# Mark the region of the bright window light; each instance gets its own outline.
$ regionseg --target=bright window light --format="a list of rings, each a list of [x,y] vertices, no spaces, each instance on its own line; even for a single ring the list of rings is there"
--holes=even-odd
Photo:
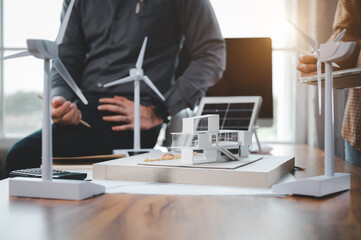
[[[273,55],[272,66],[273,64],[273,89],[274,111],[274,125],[270,128],[259,128],[258,133],[261,141],[278,142],[289,142],[293,141],[292,128],[293,117],[292,108],[294,100],[292,93],[294,90],[293,78],[296,71],[296,53],[291,50],[293,36],[290,35],[291,31],[286,19],[292,15],[292,0],[257,0],[253,1],[239,0],[210,0],[212,4],[220,25],[223,36],[227,38],[269,37],[272,39]]]
[[[3,88],[4,109],[3,124],[4,128],[2,132],[4,137],[11,138],[23,137],[41,128],[42,122],[42,105],[41,101],[37,96],[42,93],[43,83],[43,61],[30,56],[28,57],[8,60],[3,62]],[[62,8],[62,0],[34,0],[30,1],[26,0],[3,0],[3,8],[4,17],[3,28],[4,50],[3,55],[7,56],[26,49],[26,39],[30,38],[55,40],[60,24],[60,16]]]

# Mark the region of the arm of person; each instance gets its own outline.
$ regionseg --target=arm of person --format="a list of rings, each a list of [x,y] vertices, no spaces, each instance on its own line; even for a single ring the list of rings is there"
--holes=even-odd
[[[336,63],[343,69],[355,67],[356,65],[360,65],[361,60],[360,57],[361,35],[361,5],[360,1],[356,0],[339,0],[337,8],[335,15],[335,20],[333,24],[333,33],[329,40],[330,41],[336,37],[343,29],[346,29],[346,32],[341,41],[352,41],[356,42],[356,46],[352,55],[346,59]]]
[[[81,75],[83,71],[83,62],[85,58],[86,50],[86,46],[82,29],[80,23],[80,17],[78,13],[78,3],[81,1],[76,1],[74,5],[64,38],[62,44],[59,45],[59,58],[65,66],[67,70],[70,74],[78,86],[80,87],[80,83]],[[61,96],[70,101],[74,101],[77,97],[59,74],[54,67],[51,70],[51,79],[52,83],[51,96]],[[71,0],[64,0],[63,4],[63,8],[61,16],[62,20]]]
[[[208,88],[216,83],[221,78],[225,68],[225,42],[222,36],[218,22],[209,0],[174,0],[178,20],[181,33],[184,37],[184,46],[188,49],[191,54],[190,63],[183,73],[176,81],[174,85],[165,94],[166,101],[164,103],[170,114],[173,115],[183,109],[188,107],[193,109],[203,95],[204,96]]]
[[[77,4],[75,3],[67,28],[62,44],[59,47],[59,57],[77,84],[79,85],[78,78],[79,80],[82,70],[82,64],[85,54],[85,48],[84,39],[78,19],[77,8]],[[65,125],[78,125],[82,117],[81,113],[75,103],[71,103],[77,98],[74,93],[59,74],[54,67],[51,70],[51,75],[52,87],[51,91],[52,99],[52,119],[54,124]],[[70,2],[70,0],[64,0],[62,13],[61,18],[62,20]],[[58,61],[57,59],[53,61]]]

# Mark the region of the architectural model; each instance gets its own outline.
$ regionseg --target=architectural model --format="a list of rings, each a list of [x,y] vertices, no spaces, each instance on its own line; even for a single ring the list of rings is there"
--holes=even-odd
[[[233,161],[248,157],[249,153],[249,148],[252,143],[252,135],[251,131],[225,130],[219,130],[219,115],[206,115],[197,117],[183,118],[183,131],[180,133],[172,133],[172,148],[176,150],[181,150],[181,160],[182,164],[189,164],[194,165],[194,164],[218,162],[233,160]],[[196,130],[200,123],[203,126],[202,131]],[[205,125],[207,130],[203,130]]]
[[[200,116],[187,118],[183,118],[183,128],[182,132],[176,133],[172,133],[172,147],[174,151],[165,154],[160,152],[151,152],[144,154],[94,164],[93,169],[93,178],[100,179],[151,182],[208,185],[230,186],[239,187],[253,187],[268,188],[288,173],[294,168],[294,157],[290,156],[274,156],[270,155],[266,156],[249,154],[248,150],[252,142],[251,136],[251,131],[225,130],[219,130],[220,126],[218,114]]]

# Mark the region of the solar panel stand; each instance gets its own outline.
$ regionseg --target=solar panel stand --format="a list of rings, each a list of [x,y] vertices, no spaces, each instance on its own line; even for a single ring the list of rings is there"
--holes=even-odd
[[[257,145],[258,147],[259,153],[262,153],[262,150],[260,142],[258,136],[257,132],[258,126],[253,126],[252,128],[252,132],[255,136]]]

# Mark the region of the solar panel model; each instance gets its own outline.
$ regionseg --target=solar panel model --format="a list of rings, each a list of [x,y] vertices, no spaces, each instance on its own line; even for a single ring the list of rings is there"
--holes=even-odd
[[[259,113],[262,101],[262,98],[258,96],[244,97],[239,97],[203,97],[200,103],[199,108],[197,112],[197,116],[205,115],[210,114],[218,114],[220,121],[220,130],[241,130],[252,131]],[[207,122],[200,120],[198,124],[197,130],[199,131],[206,130]]]

